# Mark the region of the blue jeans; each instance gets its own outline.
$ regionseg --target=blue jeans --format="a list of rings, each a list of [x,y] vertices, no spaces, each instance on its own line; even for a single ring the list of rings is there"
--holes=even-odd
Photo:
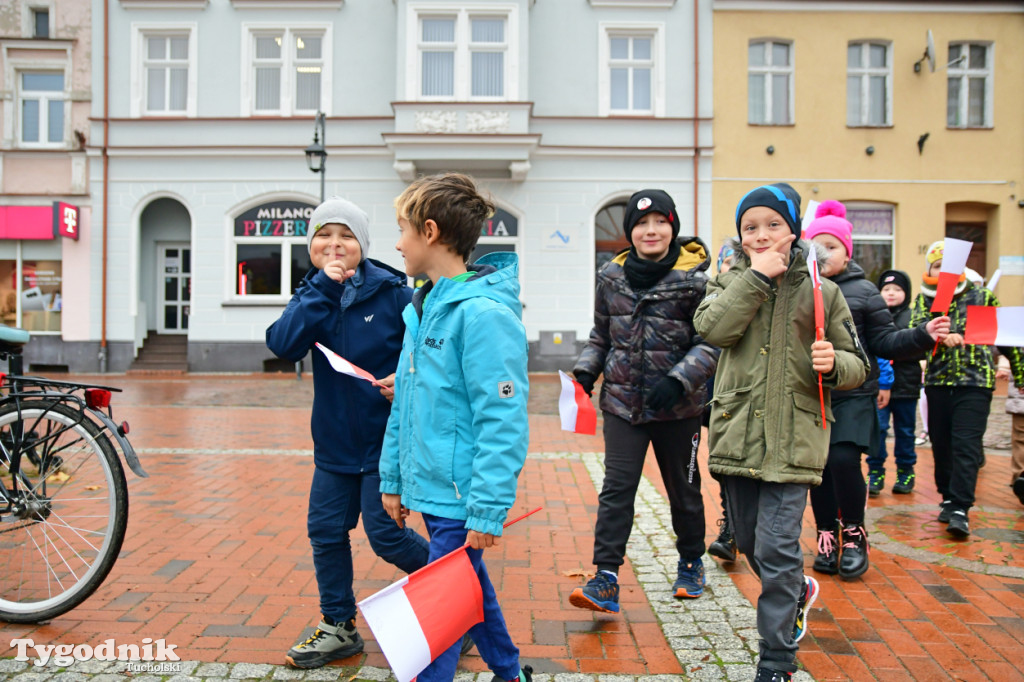
[[[512,680],[518,677],[520,670],[518,649],[512,642],[492,584],[482,559],[482,550],[467,549],[467,553],[477,573],[482,590],[484,621],[473,626],[469,631],[479,653],[490,669],[502,680]],[[430,536],[430,562],[438,559],[465,544],[467,533],[464,521],[423,514],[423,518]],[[462,642],[458,641],[439,656],[417,676],[418,682],[451,682],[455,676]]]
[[[410,574],[427,564],[429,551],[427,540],[408,527],[401,529],[384,511],[379,490],[380,478],[377,471],[360,474],[336,474],[315,467],[310,492],[307,531],[311,543],[313,560],[320,596],[321,613],[339,623],[347,621],[355,616],[356,608],[353,590],[353,565],[349,532],[355,528],[361,513],[364,529],[372,549],[378,556]]]
[[[878,452],[869,454],[867,458],[869,469],[883,469],[888,455],[886,448],[886,439],[891,414],[895,439],[893,453],[897,468],[902,469],[912,468],[916,465],[917,455],[915,449],[915,433],[917,400],[910,398],[891,399],[887,407],[877,410],[880,435]]]

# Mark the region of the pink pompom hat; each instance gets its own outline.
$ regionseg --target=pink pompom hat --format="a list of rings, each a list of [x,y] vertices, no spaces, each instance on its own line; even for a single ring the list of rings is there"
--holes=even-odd
[[[820,234],[829,234],[838,239],[846,248],[848,256],[852,256],[852,225],[846,218],[846,207],[839,201],[830,199],[822,202],[816,207],[815,218],[804,233],[804,237],[809,240]]]

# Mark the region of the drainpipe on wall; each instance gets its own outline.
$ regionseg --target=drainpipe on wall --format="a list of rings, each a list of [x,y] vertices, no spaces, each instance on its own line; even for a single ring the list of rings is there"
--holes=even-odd
[[[700,151],[699,134],[699,89],[700,85],[699,54],[699,0],[693,0],[694,38],[693,42],[694,56],[694,84],[693,149],[693,201],[694,235],[697,236],[699,232],[699,209],[698,205],[699,199],[699,155]],[[713,245],[708,244],[709,248],[713,250]]]
[[[106,373],[108,364],[107,333],[107,296],[109,185],[109,158],[108,154],[109,128],[109,0],[104,0],[103,27],[104,36],[103,53],[103,78],[104,82],[103,103],[103,142],[102,153],[103,175],[102,246],[101,286],[101,335],[99,352],[98,356],[100,373]]]

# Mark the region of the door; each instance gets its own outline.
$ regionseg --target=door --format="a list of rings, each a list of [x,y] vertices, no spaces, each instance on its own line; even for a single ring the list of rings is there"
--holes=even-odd
[[[191,268],[189,243],[157,243],[158,276],[157,329],[158,333],[175,334],[186,334],[188,330],[188,321],[190,309],[190,276]]]

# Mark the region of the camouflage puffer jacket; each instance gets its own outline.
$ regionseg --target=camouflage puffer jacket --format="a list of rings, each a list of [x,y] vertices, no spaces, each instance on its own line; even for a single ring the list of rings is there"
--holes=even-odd
[[[673,269],[651,288],[639,293],[631,288],[624,270],[626,251],[601,268],[597,276],[594,325],[588,342],[574,368],[575,372],[586,372],[596,377],[605,374],[600,397],[600,408],[633,424],[689,418],[701,415],[707,398],[706,382],[716,369],[719,350],[703,342],[693,327],[693,316],[704,295],[710,261],[707,249],[698,237],[685,237],[680,240],[681,253]],[[650,391],[666,375],[681,382],[685,390],[684,397],[673,406],[662,410],[654,410],[645,403]]]
[[[951,348],[939,343],[933,353],[926,353],[926,366],[924,382],[926,387],[977,387],[993,389],[995,385],[996,366],[992,346],[965,344]],[[950,317],[950,333],[964,335],[965,331],[968,306],[999,306],[998,300],[990,290],[976,286],[968,280],[960,291],[955,294],[946,314]],[[930,312],[935,296],[935,288],[927,282],[922,285],[922,292],[916,298],[912,307],[911,327],[930,320],[934,315]],[[1024,359],[1019,348],[999,347],[1000,352],[1009,360],[1014,381],[1019,385],[1024,385]]]

